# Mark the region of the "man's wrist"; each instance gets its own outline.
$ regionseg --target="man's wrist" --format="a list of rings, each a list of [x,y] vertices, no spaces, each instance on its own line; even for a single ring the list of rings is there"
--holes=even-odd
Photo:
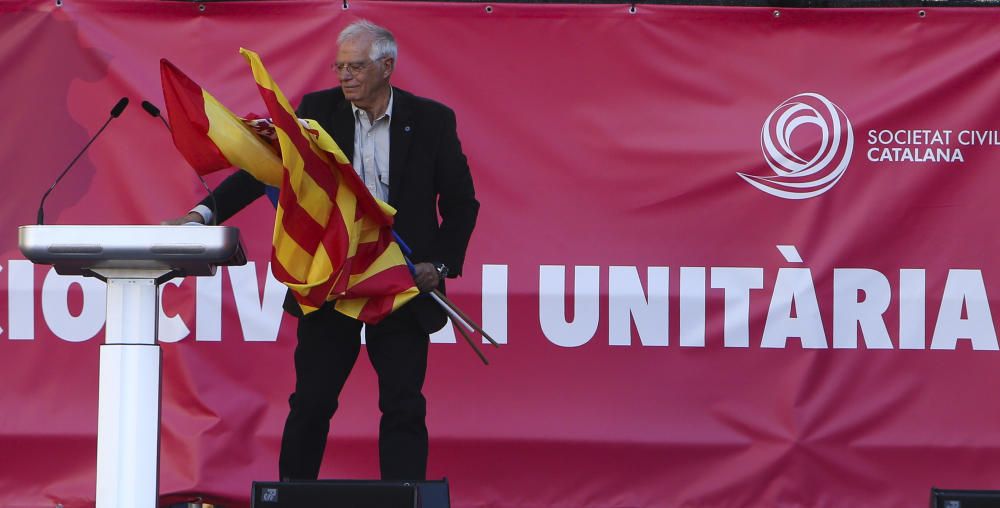
[[[448,276],[449,272],[449,268],[444,263],[440,262],[433,262],[432,264],[437,272],[439,279],[444,279]]]
[[[191,209],[189,213],[198,214],[201,218],[201,222],[204,224],[209,224],[212,220],[213,213],[211,209],[204,205],[198,205]]]

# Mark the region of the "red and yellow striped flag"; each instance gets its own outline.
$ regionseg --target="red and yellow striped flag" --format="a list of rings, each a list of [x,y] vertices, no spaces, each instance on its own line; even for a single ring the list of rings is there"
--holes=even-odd
[[[309,125],[319,133],[314,137],[302,126],[286,98],[266,70],[258,55],[242,48],[241,53],[249,62],[260,93],[272,118],[279,141],[284,172],[281,184],[274,232],[272,257],[276,277],[291,288],[304,312],[311,312],[327,301],[334,301],[337,311],[370,323],[377,322],[418,294],[412,276],[391,230],[395,209],[372,197],[362,183],[343,152],[326,132],[313,121]]]
[[[314,120],[306,120],[308,130],[302,125],[285,97],[269,75],[255,52],[241,49],[251,66],[258,88],[271,116],[280,148],[280,155],[225,107],[166,60],[161,60],[161,73],[168,111],[173,128],[175,145],[199,173],[212,171],[233,165],[243,168],[259,180],[280,189],[272,241],[272,271],[277,279],[289,287],[306,315],[331,300],[338,311],[368,323],[375,323],[419,294],[400,248],[392,236],[393,208],[371,196],[332,137]]]

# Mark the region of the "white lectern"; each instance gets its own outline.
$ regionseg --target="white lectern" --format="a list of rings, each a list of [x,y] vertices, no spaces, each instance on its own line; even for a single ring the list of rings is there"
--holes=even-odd
[[[145,226],[34,225],[19,227],[19,246],[25,257],[35,263],[53,265],[58,274],[96,277],[107,283],[106,342],[100,347],[96,508],[157,508],[158,489],[161,353],[157,343],[158,285],[175,277],[213,275],[218,265],[241,265],[246,263],[237,228],[220,226]]]

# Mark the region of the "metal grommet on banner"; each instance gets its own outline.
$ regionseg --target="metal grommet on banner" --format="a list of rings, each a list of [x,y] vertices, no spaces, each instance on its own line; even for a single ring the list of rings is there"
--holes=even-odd
[[[493,10],[493,8],[491,5],[487,5],[484,9],[487,14],[492,14]]]
[[[632,3],[627,11],[631,14],[636,14],[637,11],[635,3]]]
[[[342,5],[342,9],[344,10],[348,10],[349,8],[349,4],[347,0],[344,0]]]
[[[918,16],[921,18],[925,18],[927,14],[925,10],[921,10],[919,11],[918,12]]]
[[[779,10],[774,10],[773,13],[773,17],[775,18],[779,18],[781,14]]]
[[[198,7],[199,12],[205,12],[207,8],[205,4],[201,3]]]
[[[61,7],[63,4],[63,0],[55,0],[55,4],[57,7]]]

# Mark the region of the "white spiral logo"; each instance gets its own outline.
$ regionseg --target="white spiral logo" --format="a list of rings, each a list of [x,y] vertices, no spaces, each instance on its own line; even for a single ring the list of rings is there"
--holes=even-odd
[[[846,171],[853,151],[854,137],[851,123],[842,110],[822,95],[814,93],[802,93],[788,99],[775,108],[767,118],[761,132],[761,146],[767,163],[776,176],[756,176],[743,173],[737,174],[753,186],[769,194],[786,199],[806,199],[822,194],[834,186]],[[820,129],[819,149],[809,160],[792,150],[790,142],[793,132],[802,125],[814,125]]]

